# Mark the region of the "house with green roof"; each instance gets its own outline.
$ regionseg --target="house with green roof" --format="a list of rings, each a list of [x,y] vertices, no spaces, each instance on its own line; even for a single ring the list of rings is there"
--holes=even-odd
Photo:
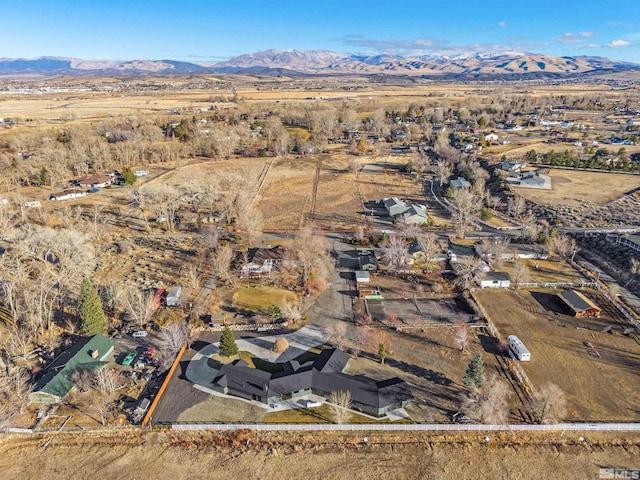
[[[107,364],[108,360],[114,349],[114,341],[102,335],[98,334],[92,337],[84,338],[60,355],[48,366],[44,375],[37,383],[30,395],[30,400],[35,403],[43,403],[47,404],[60,403],[75,385],[71,379],[74,372],[80,369],[95,369]]]

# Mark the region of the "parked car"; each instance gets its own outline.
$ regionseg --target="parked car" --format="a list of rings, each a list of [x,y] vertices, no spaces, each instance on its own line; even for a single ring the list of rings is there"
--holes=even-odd
[[[123,366],[130,366],[132,363],[136,358],[136,353],[128,353],[123,360],[122,363]]]
[[[132,334],[132,337],[137,338],[143,338],[147,336],[147,332],[143,330],[139,331],[137,331]]]
[[[144,353],[144,357],[148,358],[152,358],[157,354],[157,350],[155,347],[151,346],[147,348],[147,349]]]

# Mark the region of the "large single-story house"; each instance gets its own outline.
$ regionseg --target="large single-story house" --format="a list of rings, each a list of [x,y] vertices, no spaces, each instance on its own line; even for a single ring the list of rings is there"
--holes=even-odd
[[[423,225],[429,221],[428,217],[425,210],[421,206],[411,205],[400,215],[406,218],[406,223],[411,224]]]
[[[479,286],[482,288],[508,288],[511,286],[509,274],[506,272],[486,272],[481,275],[478,281]]]
[[[505,160],[500,164],[499,169],[505,172],[511,176],[519,174],[523,166],[524,165],[519,162]]]
[[[390,198],[386,198],[381,201],[386,210],[389,216],[393,217],[402,213],[407,210],[407,205],[401,200],[396,197],[392,197]]]
[[[241,268],[241,275],[244,278],[249,278],[270,277],[272,271],[280,268],[285,255],[286,249],[280,245],[268,248],[253,248],[248,251],[248,263]]]
[[[566,290],[558,295],[559,297],[568,308],[570,311],[572,316],[579,317],[599,317],[601,313],[601,309],[584,295],[582,293],[575,290]]]
[[[75,181],[76,184],[81,187],[96,188],[104,188],[112,183],[113,177],[105,174],[94,174],[96,175],[85,176],[80,178]]]
[[[380,417],[393,410],[407,406],[413,397],[408,384],[398,377],[377,381],[361,375],[354,376],[343,373],[350,358],[345,352],[335,349],[328,349],[322,351],[314,361],[310,361],[301,365],[295,361],[284,362],[282,371],[272,373],[249,367],[242,359],[222,366],[213,382],[213,389],[222,393],[260,402],[270,406],[277,404],[283,401],[313,394],[329,398],[332,392],[347,391],[352,395],[351,408]]]
[[[466,189],[471,188],[471,183],[464,178],[462,177],[457,177],[456,179],[452,179],[449,183],[450,187],[454,189]]]
[[[543,175],[536,171],[529,171],[521,174],[515,177],[509,177],[506,179],[506,183],[513,186],[532,188],[551,189],[551,179],[548,175]]]
[[[64,398],[74,385],[71,378],[74,372],[80,369],[96,369],[106,364],[114,348],[114,341],[104,336],[99,334],[92,337],[84,338],[73,345],[56,358],[51,364],[47,366],[44,374],[36,384],[30,396],[31,402],[50,404],[61,403]]]

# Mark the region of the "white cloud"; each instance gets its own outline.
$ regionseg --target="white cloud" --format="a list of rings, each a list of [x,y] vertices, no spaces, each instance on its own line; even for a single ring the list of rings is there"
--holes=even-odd
[[[590,31],[583,31],[576,33],[568,32],[554,39],[559,43],[567,45],[574,44],[578,44],[584,41],[584,39],[590,37],[594,35],[594,33]]]
[[[602,48],[602,45],[598,44],[589,44],[585,47],[591,49],[598,49]]]
[[[630,46],[630,42],[623,40],[615,40],[606,45],[610,48],[617,48],[626,47]]]
[[[499,28],[500,27],[504,27],[506,26],[506,22],[504,21],[502,21],[497,24]]]

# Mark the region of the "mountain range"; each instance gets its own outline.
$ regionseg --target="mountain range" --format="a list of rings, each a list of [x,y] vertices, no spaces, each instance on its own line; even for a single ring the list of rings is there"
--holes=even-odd
[[[129,75],[227,73],[273,75],[402,75],[439,78],[460,78],[521,77],[526,78],[569,77],[583,74],[640,70],[640,64],[620,61],[594,56],[557,57],[529,53],[507,52],[498,54],[480,53],[448,57],[444,56],[426,56],[406,57],[395,55],[383,55],[367,56],[321,50],[272,50],[242,55],[218,63],[195,63],[167,60],[110,61],[55,57],[42,57],[34,59],[14,59],[0,58],[0,76],[35,76],[44,77],[66,75],[124,74]]]

